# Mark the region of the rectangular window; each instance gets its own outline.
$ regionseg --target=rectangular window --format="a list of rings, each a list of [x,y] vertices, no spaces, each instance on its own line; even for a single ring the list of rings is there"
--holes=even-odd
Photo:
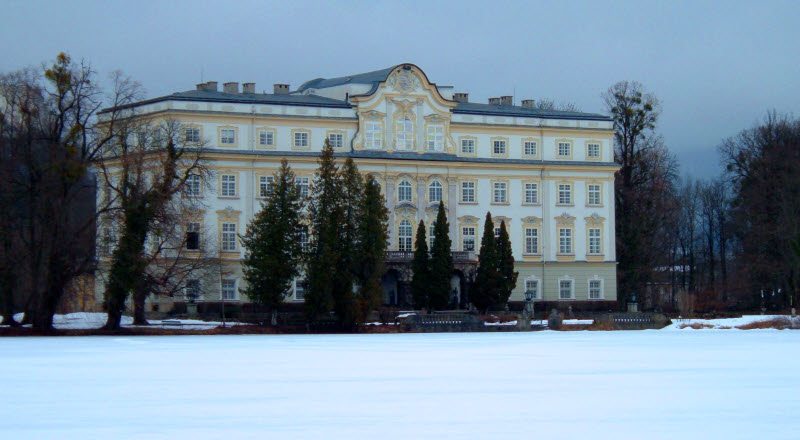
[[[309,177],[295,177],[295,184],[299,187],[300,196],[304,198],[308,197],[309,193]]]
[[[236,251],[236,240],[237,228],[235,223],[222,223],[222,250],[228,252],[232,252]]]
[[[588,205],[597,206],[601,204],[601,186],[598,184],[589,184],[587,187],[587,199]]]
[[[264,146],[274,146],[274,133],[269,130],[260,130],[259,133],[259,145]]]
[[[571,205],[572,203],[571,191],[572,187],[570,184],[558,184],[558,205]]]
[[[186,241],[185,246],[187,250],[199,250],[200,228],[200,224],[196,222],[192,222],[187,225]]]
[[[221,283],[221,291],[223,300],[237,300],[236,289],[236,281],[233,279],[223,279]]]
[[[184,131],[184,139],[185,143],[200,143],[200,129],[196,127],[187,127]]]
[[[589,290],[588,295],[589,299],[602,299],[603,296],[602,291],[602,284],[601,280],[589,280]]]
[[[235,129],[229,128],[221,129],[220,140],[222,144],[227,145],[233,145],[235,142]]]
[[[589,242],[589,254],[596,255],[601,255],[601,228],[591,228],[588,230]]]
[[[568,228],[559,228],[559,254],[573,254],[572,239],[572,229]]]
[[[499,238],[501,229],[499,228],[501,227],[495,227],[494,230],[494,236],[495,238]]]
[[[234,197],[237,195],[236,186],[236,175],[221,175],[221,186],[222,184],[221,192],[222,197]]]
[[[274,176],[259,176],[259,194],[261,198],[266,197],[272,193],[274,189]]]
[[[529,279],[525,281],[525,288],[526,292],[529,291],[533,293],[533,299],[539,299],[539,284],[538,280],[534,279]]]
[[[475,251],[475,227],[462,227],[462,247],[463,251]]]
[[[365,124],[365,147],[378,149],[382,148],[383,135],[382,130],[382,124],[378,121],[367,121]]]
[[[600,145],[595,143],[592,143],[587,145],[587,155],[589,159],[599,159],[600,157]]]
[[[301,251],[305,253],[309,251],[309,231],[307,226],[302,226],[300,230],[300,243]]]
[[[525,228],[525,254],[538,254],[538,248],[539,250],[538,241],[538,228]]]
[[[293,144],[295,148],[304,148],[308,147],[309,143],[309,136],[308,132],[301,131],[294,133],[294,144]]]
[[[434,222],[429,225],[429,226],[427,230],[429,231],[428,240],[428,249],[432,251],[434,243],[435,237],[434,230],[435,222]]]
[[[497,204],[500,203],[507,203],[507,184],[504,182],[493,182],[493,203]]]
[[[559,142],[558,145],[558,156],[561,157],[567,157],[571,156],[571,143],[567,142]]]
[[[306,281],[303,279],[298,278],[295,282],[295,290],[294,294],[296,300],[304,300],[306,289]]]
[[[461,187],[461,201],[465,203],[475,203],[475,182],[462,182]]]
[[[528,156],[536,156],[537,154],[537,143],[534,141],[525,141],[524,144],[524,154]]]
[[[506,141],[504,140],[494,140],[493,143],[493,154],[496,155],[506,155]]]
[[[430,124],[427,128],[427,140],[426,144],[428,151],[442,151],[444,144],[444,129],[443,125],[439,124]]]
[[[331,147],[335,148],[339,148],[343,147],[343,134],[339,133],[329,133],[328,138]]]
[[[572,280],[559,280],[559,299],[573,299],[572,286]]]
[[[192,174],[187,177],[185,189],[187,195],[192,196],[199,196],[201,188],[201,180],[199,175],[195,174]]]
[[[462,139],[461,142],[461,152],[464,154],[474,154],[475,152],[475,140],[473,139]]]
[[[526,183],[524,186],[525,197],[524,204],[539,204],[538,197],[538,183]]]
[[[186,281],[185,290],[185,296],[188,301],[193,302],[199,298],[200,298],[201,293],[199,280],[195,279],[191,279]]]

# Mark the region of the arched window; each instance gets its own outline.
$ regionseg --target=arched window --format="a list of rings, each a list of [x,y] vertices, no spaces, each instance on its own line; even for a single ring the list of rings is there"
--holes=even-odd
[[[409,181],[403,180],[399,183],[398,190],[398,200],[401,202],[412,202],[412,187]]]
[[[429,202],[438,202],[442,200],[442,185],[437,181],[433,181],[429,186]]]
[[[397,120],[396,127],[396,148],[399,150],[412,150],[414,145],[414,129],[413,124],[410,118],[406,116],[404,116]]]
[[[403,251],[410,252],[412,249],[412,230],[411,223],[407,220],[402,220],[399,225],[398,230],[398,237],[399,241],[398,246],[399,251]]]

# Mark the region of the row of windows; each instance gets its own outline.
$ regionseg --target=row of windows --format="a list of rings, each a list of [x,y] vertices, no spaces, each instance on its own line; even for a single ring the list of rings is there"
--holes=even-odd
[[[403,115],[395,121],[394,130],[394,146],[397,150],[406,151],[411,151],[415,150],[415,125],[411,117],[407,115]],[[384,146],[384,136],[383,121],[373,119],[371,120],[366,120],[364,124],[364,147],[370,149],[382,149]],[[443,151],[445,146],[444,125],[439,123],[427,123],[426,128],[424,146],[426,151],[435,152],[439,152]]]
[[[575,292],[575,281],[568,278],[558,279],[558,296],[560,300],[565,300],[576,299]],[[587,287],[586,298],[590,300],[599,300],[604,298],[604,291],[603,280],[598,278],[588,279]],[[530,291],[533,295],[533,299],[542,299],[540,285],[540,280],[533,277],[525,279],[524,285],[525,291]]]
[[[311,144],[311,130],[292,130],[291,139],[291,144],[294,149],[308,149]],[[258,146],[264,148],[274,148],[276,145],[276,131],[273,129],[258,129],[256,139]],[[230,127],[224,127],[219,129],[219,144],[223,146],[233,146],[237,145],[238,129]],[[201,143],[201,132],[199,127],[184,127],[184,142],[189,143]],[[344,146],[344,133],[340,132],[329,132],[326,136],[333,148],[340,148]]]
[[[508,139],[502,138],[493,138],[491,141],[491,155],[498,157],[506,157],[509,153],[509,143]],[[573,155],[573,141],[558,141],[556,144],[556,157],[562,159],[571,159]],[[476,153],[477,143],[477,138],[460,138],[460,152],[465,155],[473,155]],[[522,140],[522,147],[523,156],[530,157],[539,157],[539,146],[537,141],[533,140]],[[596,142],[591,142],[586,144],[586,156],[587,160],[601,160],[601,144]]]
[[[222,222],[220,230],[220,238],[221,250],[224,252],[238,252],[237,240],[238,236],[238,224],[235,222]],[[201,248],[201,226],[199,222],[191,222],[186,225],[185,249],[192,251],[199,251]],[[299,241],[303,252],[309,251],[309,231],[307,225],[301,229]]]
[[[237,279],[222,279],[220,282],[220,299],[228,301],[236,301],[240,299],[238,294],[237,283]],[[186,281],[184,293],[188,300],[196,300],[202,298],[202,293],[200,281],[196,279],[191,279]],[[300,300],[304,299],[306,288],[306,284],[305,279],[297,278],[293,284],[291,294],[293,294],[295,300]]]

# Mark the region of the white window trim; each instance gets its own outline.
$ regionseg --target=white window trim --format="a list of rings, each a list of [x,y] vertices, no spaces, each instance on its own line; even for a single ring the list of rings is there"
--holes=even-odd
[[[478,204],[478,182],[475,180],[464,180],[460,182],[459,189],[459,203],[464,204],[474,205]],[[472,196],[473,196],[471,201],[464,200],[464,183],[472,183]]]
[[[221,172],[219,179],[219,198],[235,199],[239,197],[239,177],[238,173]],[[234,191],[234,195],[225,194],[224,189],[224,181],[226,176],[233,176]]]
[[[239,301],[240,299],[237,287],[237,280],[230,278],[225,278],[220,281],[220,300],[225,301]],[[225,289],[224,285],[226,281],[233,281],[233,298],[224,298],[225,293]]]
[[[562,182],[556,182],[556,206],[574,206],[574,199],[575,201],[574,192],[574,184],[571,182]],[[562,203],[560,195],[561,191],[561,186],[566,184],[569,188],[569,203]]]
[[[542,283],[540,278],[534,275],[530,275],[524,279],[523,284],[523,300],[526,291],[528,290],[527,285],[528,281],[536,281],[537,285],[536,293],[533,298],[533,300],[542,300],[543,298],[541,290]]]
[[[563,276],[558,278],[557,291],[557,296],[558,300],[563,301],[574,300],[576,299],[575,294],[575,278],[568,276]],[[570,281],[570,298],[562,298],[561,293],[561,281]]]
[[[598,275],[595,275],[587,280],[587,300],[593,301],[600,300],[605,300],[605,292],[604,279],[599,277]],[[600,281],[600,294],[599,298],[591,298],[591,281]]]
[[[490,202],[491,205],[509,205],[510,195],[510,186],[508,180],[490,180],[491,185]],[[495,184],[503,184],[505,188],[504,190],[505,196],[503,201],[496,201],[495,194]]]
[[[574,141],[569,139],[556,139],[555,144],[555,155],[556,159],[572,159],[574,154]],[[560,150],[561,144],[569,144],[569,155],[561,155]]]
[[[522,187],[522,205],[529,206],[540,206],[542,197],[541,196],[542,184],[538,181],[522,181],[521,185]],[[527,190],[526,186],[530,184],[536,185],[536,202],[530,204],[527,200]]]

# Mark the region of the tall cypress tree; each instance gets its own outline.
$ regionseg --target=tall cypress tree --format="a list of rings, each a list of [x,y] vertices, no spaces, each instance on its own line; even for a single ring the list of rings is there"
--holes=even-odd
[[[355,326],[357,319],[357,311],[356,296],[353,288],[358,268],[358,262],[357,251],[360,245],[359,226],[359,220],[363,215],[364,181],[352,158],[347,158],[339,173],[339,181],[341,188],[341,198],[342,222],[339,229],[339,239],[338,252],[340,257],[334,273],[334,287],[333,292],[334,308],[339,323],[345,328],[351,329]]]
[[[448,306],[450,295],[450,280],[453,273],[453,261],[451,251],[451,241],[449,235],[449,226],[443,202],[440,200],[436,221],[434,225],[434,233],[433,242],[431,250],[429,292],[429,302],[431,310],[440,310],[444,309]]]
[[[307,317],[312,322],[333,309],[335,292],[337,287],[336,271],[340,266],[340,248],[339,229],[344,217],[342,208],[340,176],[335,161],[333,150],[328,140],[326,140],[318,162],[318,171],[313,184],[311,200],[309,206],[309,216],[312,229],[310,247],[307,265],[307,288],[305,303]]]
[[[414,256],[412,262],[412,266],[413,276],[411,284],[411,289],[414,306],[417,309],[430,307],[429,301],[430,277],[430,260],[428,250],[425,225],[423,220],[420,220],[416,234]]]
[[[501,295],[500,294],[503,284],[502,276],[499,270],[499,259],[496,240],[494,236],[494,225],[491,217],[491,213],[487,212],[479,255],[479,262],[475,281],[471,296],[472,303],[481,311],[485,312],[491,307],[499,303]]]
[[[243,261],[242,268],[247,286],[245,292],[252,301],[266,307],[268,311],[273,312],[280,306],[294,279],[298,274],[301,257],[300,236],[302,227],[301,216],[302,203],[299,191],[295,184],[295,176],[286,159],[282,159],[280,170],[275,175],[274,188],[262,205],[261,209],[249,224],[245,235],[241,236],[242,242],[247,251]]]
[[[378,183],[371,176],[366,179],[361,215],[358,220],[358,244],[356,254],[357,269],[355,275],[358,281],[356,322],[363,322],[370,311],[380,305],[382,293],[381,279],[385,270],[385,256],[388,243],[387,231],[388,211]]]
[[[501,308],[505,307],[512,292],[515,287],[518,276],[518,272],[514,272],[514,259],[510,239],[506,227],[505,222],[501,220],[500,233],[497,239],[498,265],[498,269],[502,277],[503,284],[500,296],[500,300],[497,306]]]

